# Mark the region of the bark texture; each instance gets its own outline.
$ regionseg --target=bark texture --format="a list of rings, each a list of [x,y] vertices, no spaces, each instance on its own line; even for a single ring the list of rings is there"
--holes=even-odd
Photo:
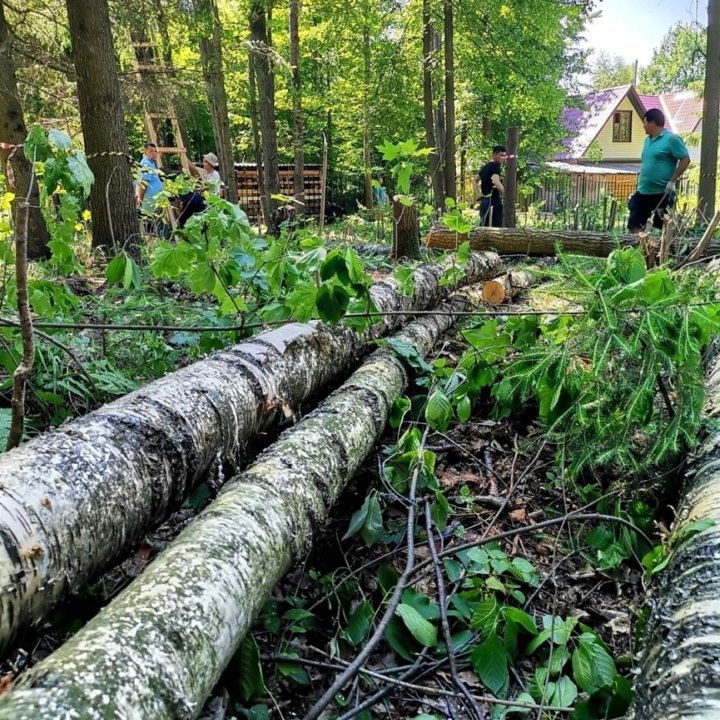
[[[342,387],[262,455],[255,464],[228,484],[219,497],[116,599],[57,652],[23,676],[17,687],[0,698],[0,720],[53,720],[76,717],[94,720],[118,717],[161,720],[195,718],[260,609],[289,566],[307,552],[315,529],[327,519],[332,505],[382,433],[393,402],[407,384],[406,368],[391,350],[379,349]],[[409,325],[400,336],[425,356],[452,320],[448,315],[429,317]]]
[[[194,0],[197,26],[201,37],[199,43],[206,91],[212,123],[214,139],[220,166],[221,175],[225,180],[225,198],[232,203],[238,203],[237,187],[229,125],[228,107],[224,76],[220,19],[216,0]]]
[[[435,60],[432,23],[430,8],[430,0],[423,0],[423,98],[426,146],[434,150],[428,155],[429,171],[432,179],[433,197],[433,205],[435,210],[444,208],[444,179],[440,159],[440,151],[436,137],[436,132],[434,118],[434,109],[432,71]]]
[[[720,574],[718,570],[720,539],[720,433],[716,430],[709,435],[691,462],[672,535],[682,538],[684,530],[692,521],[710,519],[715,523],[712,527],[679,541],[673,549],[669,565],[658,577],[649,599],[649,614],[642,651],[639,657],[639,673],[635,680],[636,698],[629,716],[632,720],[716,720],[720,715]],[[712,418],[720,417],[720,359],[716,358],[708,375],[705,413]]]
[[[272,234],[279,234],[277,212],[280,203],[271,196],[280,194],[279,165],[276,126],[274,73],[270,60],[271,45],[268,30],[268,9],[273,4],[260,0],[251,0],[250,9],[250,26],[252,46],[251,52],[257,87],[262,144],[262,159],[266,196],[265,206],[268,231]]]
[[[89,166],[95,177],[90,196],[92,224],[93,247],[103,247],[107,253],[116,254],[122,247],[131,248],[139,241],[139,226],[131,173],[118,68],[114,51],[107,0],[66,0],[74,63],[76,68],[78,101],[85,148]]]
[[[704,85],[700,159],[700,177],[698,193],[699,208],[707,218],[711,217],[716,209],[718,158],[718,135],[720,128],[720,0],[707,0],[708,18],[705,79]]]
[[[29,202],[26,208],[22,222],[27,222],[27,255],[29,259],[47,258],[50,254],[47,243],[50,239],[49,233],[40,209],[39,190],[37,182],[33,182],[32,165],[32,158],[26,158],[22,146],[27,134],[24,116],[18,93],[15,62],[12,51],[12,33],[6,21],[4,4],[0,1],[0,141],[17,146],[9,162],[14,176],[14,184],[8,176],[7,187],[15,191],[16,199],[11,206],[16,229],[20,224],[18,217],[18,205],[28,198]],[[3,150],[1,155],[4,172],[11,153]]]
[[[556,254],[556,246],[560,246],[565,252],[569,253],[600,257],[607,257],[618,245],[629,246],[638,245],[638,235],[623,235],[616,239],[611,233],[606,233],[583,231],[567,231],[476,227],[467,235],[459,235],[454,231],[441,226],[436,226],[431,228],[426,238],[426,243],[430,248],[445,249],[454,249],[468,239],[474,251],[495,250],[502,254],[523,254],[535,256],[551,256]],[[720,241],[712,239],[707,248],[706,255],[715,255],[720,253]]]
[[[64,425],[0,457],[0,650],[41,620],[62,597],[83,586],[161,521],[213,467],[227,461],[237,468],[247,440],[282,416],[281,408],[295,408],[331,380],[340,378],[372,338],[392,331],[408,317],[399,314],[386,316],[362,336],[341,325],[330,327],[317,323],[286,325],[171,374],[84,417]],[[424,265],[415,272],[415,293],[412,299],[398,293],[394,282],[375,283],[370,292],[379,311],[431,308],[450,289],[439,284],[444,266]],[[496,254],[472,255],[466,269],[466,282],[476,282],[496,275],[500,262]]]
[[[290,0],[289,28],[290,48],[290,60],[292,76],[293,126],[293,149],[294,153],[293,188],[295,202],[295,215],[300,217],[305,215],[304,173],[304,149],[303,142],[304,132],[302,108],[302,90],[300,68],[300,42],[299,38],[300,0]]]
[[[419,232],[419,224],[417,212],[417,208],[414,204],[405,206],[399,199],[397,195],[393,200],[393,240],[391,256],[395,261],[404,258],[417,259],[420,255]]]

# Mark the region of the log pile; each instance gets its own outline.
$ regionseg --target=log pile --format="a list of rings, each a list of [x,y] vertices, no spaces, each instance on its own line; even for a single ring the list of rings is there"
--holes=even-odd
[[[227,484],[219,496],[159,557],[104,610],[55,653],[21,677],[15,688],[0,696],[0,720],[54,720],[79,716],[88,720],[119,717],[164,720],[196,717],[267,597],[293,561],[305,554],[314,529],[324,521],[341,491],[381,435],[393,403],[408,382],[404,365],[390,349],[379,349],[338,391],[270,447],[247,471]],[[425,356],[452,321],[449,315],[427,317],[409,325],[399,337]]]
[[[454,249],[467,240],[474,251],[494,250],[502,254],[519,254],[535,256],[555,256],[558,245],[565,253],[602,257],[606,257],[619,246],[633,246],[638,244],[638,235],[623,235],[616,237],[610,233],[579,231],[543,230],[528,228],[498,228],[476,227],[467,235],[462,235],[442,226],[433,226],[427,236],[426,243],[428,247],[438,249]],[[705,257],[720,254],[720,241],[714,239],[710,241],[704,252]]]
[[[319,323],[289,324],[173,373],[137,391],[0,456],[0,651],[46,617],[55,604],[69,593],[78,590],[124,554],[152,528],[161,522],[213,468],[227,463],[237,469],[245,445],[256,434],[290,413],[329,382],[340,379],[374,337],[393,331],[407,316],[393,313],[361,336],[342,325],[329,327]],[[450,288],[439,285],[444,265],[424,265],[416,270],[413,299],[400,295],[392,281],[374,284],[370,293],[379,311],[400,311],[433,307]],[[472,255],[460,284],[483,280],[496,274],[500,263],[497,254]]]

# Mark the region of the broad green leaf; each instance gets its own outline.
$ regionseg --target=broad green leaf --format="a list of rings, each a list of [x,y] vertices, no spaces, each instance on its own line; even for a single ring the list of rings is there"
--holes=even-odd
[[[370,503],[370,496],[367,496],[361,508],[352,515],[348,529],[342,539],[344,540],[353,536],[359,532],[365,523],[369,511]]]
[[[319,288],[315,302],[320,318],[324,321],[331,324],[335,324],[344,316],[349,304],[350,296],[347,290],[343,286],[326,283]]]
[[[432,429],[444,432],[448,428],[453,417],[453,411],[451,403],[445,393],[437,389],[430,395],[425,411],[425,418]]]
[[[88,166],[83,153],[79,151],[74,155],[69,157],[67,161],[69,169],[75,182],[82,187],[85,197],[89,197],[94,180],[94,175]]]
[[[492,595],[478,603],[471,620],[471,628],[477,630],[481,630],[484,635],[491,635],[494,631],[499,611],[499,607],[495,596]]]
[[[398,428],[402,423],[405,416],[411,407],[411,402],[406,396],[401,396],[396,398],[391,409],[389,419],[389,423],[392,428]]]
[[[69,135],[58,129],[53,128],[48,131],[48,140],[58,148],[65,150],[70,150],[72,147],[72,141]]]
[[[206,260],[191,271],[189,278],[191,289],[194,293],[200,294],[204,293],[208,294],[212,292],[215,286],[216,278],[212,268]]]
[[[550,699],[550,704],[559,707],[571,707],[577,698],[578,694],[577,687],[568,676],[562,676],[555,682],[555,689]]]
[[[538,630],[534,620],[529,614],[518,608],[507,606],[505,606],[502,611],[505,618],[519,625],[529,633],[533,635],[538,635]]]
[[[437,628],[431,623],[423,618],[415,608],[405,603],[401,603],[396,610],[396,614],[401,618],[412,635],[422,645],[428,647],[432,647],[436,645],[437,641]]]
[[[393,617],[390,622],[385,632],[385,639],[392,650],[405,660],[409,661],[413,661],[421,646],[416,642],[406,627],[405,623],[398,617]]]
[[[508,658],[504,646],[498,637],[492,634],[481,644],[476,647],[472,653],[471,660],[473,667],[485,686],[496,696],[501,697],[506,693],[509,683]]]
[[[123,286],[126,290],[135,289],[140,289],[142,285],[142,277],[139,269],[136,263],[132,257],[127,256],[123,276]]]
[[[467,395],[464,395],[458,403],[456,408],[457,416],[460,422],[464,423],[468,421],[471,417],[472,407],[470,399]]]
[[[593,665],[591,655],[588,649],[580,645],[573,650],[572,660],[573,676],[578,686],[584,691],[590,693],[594,692],[597,688],[594,681]]]
[[[369,602],[363,600],[358,606],[349,618],[348,624],[343,633],[344,637],[355,647],[364,641],[371,626],[374,613],[373,609]]]
[[[292,317],[299,322],[306,322],[313,317],[316,307],[316,301],[317,289],[315,283],[311,281],[307,281],[296,284],[292,291],[287,297],[285,302],[292,312]]]
[[[239,677],[239,682],[240,696],[241,701],[246,703],[265,694],[266,690],[264,682],[258,647],[253,636],[248,634],[243,641],[239,650],[239,665],[238,669]]]
[[[363,525],[360,532],[362,538],[368,546],[372,546],[381,537],[383,530],[382,510],[376,493],[369,497],[368,511]]]
[[[108,265],[106,271],[106,277],[109,283],[116,284],[122,282],[125,274],[125,268],[127,260],[126,255],[122,254],[112,259]]]

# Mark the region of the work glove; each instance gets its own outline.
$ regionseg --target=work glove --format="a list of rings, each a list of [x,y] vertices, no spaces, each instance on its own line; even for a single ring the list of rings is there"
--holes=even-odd
[[[676,185],[675,181],[671,180],[667,182],[665,189],[665,193],[670,194],[675,192]]]

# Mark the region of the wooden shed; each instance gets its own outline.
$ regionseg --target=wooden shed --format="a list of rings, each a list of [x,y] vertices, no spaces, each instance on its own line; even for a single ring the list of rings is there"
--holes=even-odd
[[[235,168],[239,205],[247,214],[251,222],[258,222],[261,216],[260,194],[258,185],[257,168],[256,163],[236,163]],[[320,211],[321,187],[321,165],[305,165],[304,170],[305,215],[319,217]],[[293,196],[293,178],[294,166],[290,164],[279,165],[280,185],[280,193],[287,196]]]

